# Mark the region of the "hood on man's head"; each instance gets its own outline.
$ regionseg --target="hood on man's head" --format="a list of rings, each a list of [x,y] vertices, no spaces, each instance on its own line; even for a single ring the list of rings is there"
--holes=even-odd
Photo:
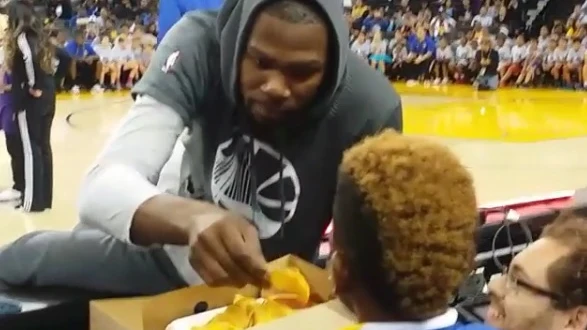
[[[240,98],[237,87],[241,56],[244,50],[255,19],[260,10],[267,4],[276,2],[276,0],[225,0],[218,16],[217,25],[217,33],[220,44],[221,68],[221,75],[223,87],[228,95],[234,102],[238,102]],[[344,19],[343,8],[339,0],[298,0],[302,3],[311,2],[322,11],[321,15],[330,26],[329,36],[332,46],[330,57],[328,61],[329,67],[337,66],[337,68],[325,71],[331,76],[324,77],[325,81],[331,81],[335,84],[325,89],[323,94],[318,95],[318,102],[329,101],[344,77],[348,52],[348,26]],[[323,107],[327,112],[329,107]]]

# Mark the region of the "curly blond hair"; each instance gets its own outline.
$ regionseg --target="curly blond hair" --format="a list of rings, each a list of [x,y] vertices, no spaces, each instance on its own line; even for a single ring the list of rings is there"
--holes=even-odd
[[[399,135],[391,130],[386,130],[375,136],[369,137],[345,152],[340,170],[334,211],[335,231],[335,246],[340,244],[343,254],[350,256],[350,266],[381,308],[392,315],[407,320],[424,320],[445,311],[452,296],[471,270],[475,252],[474,233],[478,218],[476,198],[471,175],[448,148],[424,139]]]

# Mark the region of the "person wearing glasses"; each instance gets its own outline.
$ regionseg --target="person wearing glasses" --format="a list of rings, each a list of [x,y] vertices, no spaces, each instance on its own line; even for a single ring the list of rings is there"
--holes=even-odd
[[[504,330],[587,330],[587,212],[580,214],[565,211],[555,221],[544,229],[540,238],[514,257],[511,263],[504,273],[493,278],[488,285],[491,302],[487,316],[487,323]]]

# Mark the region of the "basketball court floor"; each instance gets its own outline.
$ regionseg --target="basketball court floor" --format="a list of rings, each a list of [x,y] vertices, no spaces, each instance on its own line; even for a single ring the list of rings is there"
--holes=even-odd
[[[587,187],[587,93],[551,90],[522,90],[506,89],[495,92],[476,93],[466,86],[410,87],[401,84],[396,86],[403,100],[405,133],[430,137],[450,147],[470,170],[475,179],[479,202],[484,203]],[[76,211],[77,193],[82,177],[131,103],[129,95],[123,92],[98,95],[59,96],[52,138],[55,174],[55,196],[53,209],[40,214],[28,214],[17,211],[6,205],[0,205],[0,245],[28,232],[43,229],[68,230],[77,222]],[[0,189],[10,186],[10,169],[2,134],[0,136]]]

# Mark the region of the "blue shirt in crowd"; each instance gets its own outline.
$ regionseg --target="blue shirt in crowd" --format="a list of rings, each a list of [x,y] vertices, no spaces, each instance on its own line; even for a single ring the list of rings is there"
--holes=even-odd
[[[413,53],[419,55],[424,55],[430,52],[434,57],[436,46],[434,41],[431,37],[427,36],[422,40],[418,39],[416,35],[414,33],[408,37],[407,42],[407,47],[408,53]]]
[[[363,26],[367,32],[371,31],[375,26],[379,26],[381,31],[385,32],[386,30],[387,32],[390,25],[390,21],[388,19],[381,17],[367,17],[362,22]]]
[[[69,55],[73,58],[83,58],[89,56],[97,55],[95,51],[89,42],[85,42],[81,45],[76,42],[74,41],[76,40],[72,40],[68,42],[67,42],[64,48]]]
[[[222,6],[223,0],[167,0],[159,2],[158,42],[160,42],[164,36],[168,31],[186,12],[194,10],[218,10]]]

